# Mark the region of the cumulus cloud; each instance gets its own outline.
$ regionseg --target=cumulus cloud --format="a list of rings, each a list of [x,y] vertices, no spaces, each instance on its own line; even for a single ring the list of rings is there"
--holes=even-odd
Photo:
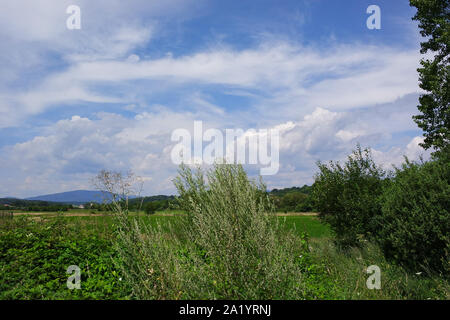
[[[405,157],[412,161],[418,161],[422,159],[426,160],[430,158],[431,151],[423,149],[420,145],[424,141],[424,137],[420,136],[415,136],[417,137],[412,138],[408,144],[404,147],[393,147],[388,150],[389,151],[383,152],[372,148],[372,152],[374,160],[378,163],[384,168],[388,170],[394,167],[398,167],[405,161]]]
[[[1,150],[3,156],[0,160],[1,172],[0,177],[5,183],[1,185],[0,194],[7,194],[9,190],[15,190],[18,194],[27,196],[47,192],[57,192],[66,189],[83,188],[93,188],[89,184],[89,179],[98,171],[104,168],[122,171],[131,169],[146,179],[145,194],[174,193],[174,188],[171,181],[176,174],[177,166],[171,161],[171,151],[176,143],[170,140],[174,129],[185,128],[193,134],[193,120],[198,120],[200,113],[178,113],[161,107],[160,111],[151,113],[145,112],[137,114],[134,118],[127,118],[121,115],[110,113],[100,113],[94,118],[74,116],[69,119],[61,120],[43,130],[43,134],[25,142],[5,147]],[[264,176],[270,188],[312,183],[316,160],[344,160],[359,141],[364,146],[371,146],[376,162],[387,168],[401,163],[404,154],[412,160],[417,160],[419,156],[429,156],[418,144],[422,141],[420,137],[405,137],[405,146],[393,146],[382,149],[370,144],[373,135],[377,135],[377,145],[392,145],[391,136],[397,129],[393,123],[389,126],[390,130],[382,133],[376,123],[385,119],[384,115],[373,110],[358,111],[359,122],[358,127],[366,129],[363,131],[355,129],[355,113],[347,111],[332,111],[322,108],[316,108],[313,112],[296,121],[282,122],[266,128],[240,127],[245,131],[249,129],[277,129],[280,133],[280,170],[275,176]],[[213,112],[208,119],[204,119],[204,131],[210,128],[217,128],[223,132],[227,129],[238,129],[238,127],[227,128]],[[260,167],[266,167],[261,165],[246,167],[252,175],[257,175]]]
[[[131,120],[115,114],[103,113],[98,115],[98,119],[91,119],[75,116],[70,119],[61,120],[46,129],[45,135],[36,137],[26,142],[6,147],[1,151],[4,156],[0,160],[3,180],[1,194],[5,194],[14,189],[18,193],[36,194],[42,192],[64,190],[65,181],[71,181],[68,189],[77,188],[93,189],[88,180],[103,168],[121,171],[132,169],[144,177],[160,180],[165,180],[170,174],[166,171],[171,168],[169,154],[163,151],[169,141],[165,140],[171,127],[166,126],[164,130],[158,130],[154,125],[164,120],[165,115],[144,115]],[[164,191],[164,184],[155,186],[149,186],[150,190]],[[135,131],[128,129],[132,126],[137,127]]]

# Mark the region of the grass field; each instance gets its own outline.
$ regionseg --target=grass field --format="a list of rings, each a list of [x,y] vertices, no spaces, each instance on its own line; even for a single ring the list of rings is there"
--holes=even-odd
[[[318,218],[314,216],[309,216],[294,215],[290,216],[281,216],[277,218],[284,224],[286,228],[294,231],[295,233],[300,234],[303,232],[307,232],[310,238],[326,238],[331,237],[332,233],[329,227],[320,222]]]
[[[276,213],[278,221],[286,228],[294,231],[295,233],[300,234],[306,231],[311,238],[321,238],[331,236],[331,231],[329,227],[320,222],[315,213]],[[104,224],[110,225],[112,222],[111,212],[99,212],[95,210],[83,209],[72,209],[61,214],[69,221],[75,222],[78,220],[84,224],[89,225],[89,221],[97,225]],[[179,210],[172,210],[170,211],[159,211],[151,215],[146,215],[144,211],[136,212],[132,212],[130,216],[139,216],[146,221],[154,225],[158,222],[164,225],[166,223],[170,221],[175,221],[173,218],[184,214]],[[15,216],[50,217],[58,216],[59,212],[36,212],[14,211]]]
[[[121,281],[121,276],[113,262],[116,253],[112,247],[114,223],[113,216],[84,213],[80,216],[67,214],[45,213],[38,216],[16,216],[11,219],[2,218],[0,222],[0,299],[129,299],[131,292]],[[334,246],[330,229],[314,216],[277,216],[278,222],[287,230],[291,230],[298,236],[308,232],[311,253],[308,256],[306,272],[309,276],[303,281],[308,281],[312,293],[310,298],[322,299],[449,299],[449,284],[438,275],[427,277],[406,272],[401,268],[386,261],[377,246],[369,244],[364,248],[343,252]],[[170,215],[166,212],[159,212],[153,215],[139,215],[139,219],[152,226],[175,224],[181,213],[177,212]],[[383,286],[381,290],[368,290],[365,283],[368,276],[364,269],[373,264],[379,265],[382,271]],[[82,290],[68,290],[66,286],[67,277],[66,268],[74,263],[82,269]]]
[[[332,233],[329,227],[320,222],[318,218],[314,216],[309,216],[293,215],[291,216],[277,216],[278,222],[286,229],[290,230],[299,235],[304,232],[308,233],[310,238],[326,238],[331,237]],[[113,222],[113,217],[109,215],[101,215],[95,214],[84,216],[72,216],[64,214],[64,219],[75,225],[82,225],[87,228],[93,228],[103,232],[104,231],[110,229]],[[181,213],[179,212],[159,212],[153,215],[146,215],[142,213],[132,215],[137,216],[145,222],[153,226],[159,224],[163,226],[176,222]],[[57,215],[57,213],[47,213],[39,216],[43,217],[53,217]]]

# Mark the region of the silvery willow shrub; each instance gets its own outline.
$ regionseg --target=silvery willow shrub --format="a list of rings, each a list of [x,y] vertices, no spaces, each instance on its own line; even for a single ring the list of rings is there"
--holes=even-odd
[[[214,279],[213,297],[235,299],[259,299],[298,298],[302,296],[300,267],[296,260],[304,249],[293,235],[282,231],[273,213],[273,206],[267,194],[265,185],[261,181],[257,183],[250,180],[241,165],[217,164],[211,169],[206,171],[198,170],[194,173],[188,167],[182,166],[175,184],[179,192],[181,206],[188,213],[183,226],[187,241],[204,255],[204,271],[208,278]]]
[[[120,206],[115,206],[116,246],[120,257],[119,262],[124,279],[130,286],[134,297],[140,299],[298,299],[308,297],[315,297],[315,288],[303,281],[302,270],[306,269],[301,257],[307,255],[308,245],[305,237],[298,237],[281,226],[273,213],[273,206],[269,199],[263,182],[256,183],[248,178],[241,165],[217,164],[208,170],[197,169],[194,173],[189,167],[181,166],[178,177],[174,181],[179,193],[179,206],[187,213],[178,217],[172,224],[163,226],[152,226],[140,219],[131,216]]]

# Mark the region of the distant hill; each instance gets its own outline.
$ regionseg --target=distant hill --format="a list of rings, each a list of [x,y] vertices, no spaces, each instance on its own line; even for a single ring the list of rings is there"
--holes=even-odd
[[[142,205],[143,204],[150,202],[158,201],[171,200],[175,199],[175,196],[171,195],[170,196],[164,195],[156,195],[154,196],[148,196],[131,199],[129,202],[130,205],[140,204],[142,201]]]
[[[33,200],[25,200],[16,198],[12,198],[8,197],[9,198],[0,198],[0,206],[5,206],[17,207],[38,206],[47,206],[57,204],[52,202]]]
[[[12,198],[0,198],[0,211],[11,210],[23,210],[35,212],[57,212],[68,211],[73,206],[70,204],[63,203],[57,202],[51,202],[35,200],[27,200]]]
[[[75,190],[77,191],[72,191],[52,194],[33,197],[27,198],[24,200],[36,200],[43,201],[64,203],[71,204],[81,204],[89,202],[93,202],[102,203],[109,194],[99,191],[79,190]]]
[[[78,190],[68,192],[45,195],[27,198],[27,199],[12,198],[10,197],[0,198],[0,210],[8,210],[8,208],[16,209],[31,208],[36,211],[39,211],[39,208],[48,207],[52,207],[57,209],[72,205],[78,205],[88,203],[103,203],[105,198],[110,193],[105,193],[97,191]],[[155,196],[151,196],[138,198],[134,196],[129,196],[129,202],[130,208],[137,207],[147,202],[173,200],[176,196],[157,195]]]

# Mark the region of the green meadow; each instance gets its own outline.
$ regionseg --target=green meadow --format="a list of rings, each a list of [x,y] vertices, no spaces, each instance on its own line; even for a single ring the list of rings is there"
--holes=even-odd
[[[0,299],[133,299],[132,291],[125,281],[115,262],[119,257],[113,247],[115,222],[111,215],[91,214],[87,216],[70,216],[66,214],[47,213],[37,216],[17,216],[0,219]],[[409,274],[399,267],[386,261],[378,248],[370,244],[362,248],[344,252],[334,245],[330,228],[314,216],[293,215],[276,217],[276,222],[300,239],[307,239],[309,249],[303,258],[306,265],[304,283],[308,289],[306,299],[449,299],[449,285],[438,277]],[[160,226],[168,232],[176,230],[177,222],[184,217],[180,212],[167,212],[158,212],[153,215],[131,214],[130,220],[136,219],[153,228]],[[376,263],[383,269],[383,290],[370,290],[364,285],[368,276],[365,272],[365,267]],[[68,290],[66,283],[69,276],[66,272],[69,265],[78,265],[81,270],[81,290]]]

